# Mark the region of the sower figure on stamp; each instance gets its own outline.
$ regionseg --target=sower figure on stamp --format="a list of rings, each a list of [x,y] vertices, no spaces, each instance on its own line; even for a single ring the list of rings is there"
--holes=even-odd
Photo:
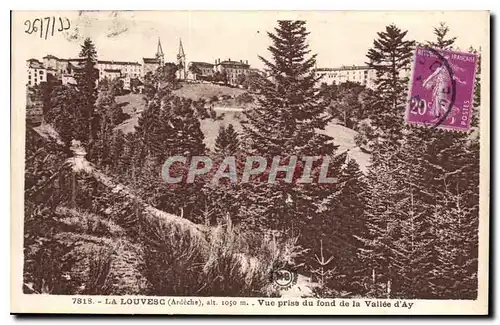
[[[446,66],[440,64],[432,74],[424,80],[423,85],[426,89],[432,88],[432,96],[433,100],[430,113],[434,118],[439,119],[442,115],[442,113],[446,113],[446,111],[449,106],[450,102],[447,96],[451,91],[451,84],[452,78],[461,84],[465,84],[467,83],[456,76],[456,72],[464,71],[464,69],[454,64],[449,61],[450,57],[445,55],[445,57],[452,72],[452,77],[450,74]],[[454,114],[460,110],[457,107],[453,106],[451,112],[452,125],[454,122]]]

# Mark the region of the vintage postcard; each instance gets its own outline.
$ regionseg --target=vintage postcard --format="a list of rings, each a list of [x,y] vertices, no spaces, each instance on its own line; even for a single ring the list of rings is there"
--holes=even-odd
[[[488,315],[490,71],[490,14],[486,11],[375,11],[371,12],[311,11],[22,11],[12,13],[12,118],[11,313],[304,315]]]

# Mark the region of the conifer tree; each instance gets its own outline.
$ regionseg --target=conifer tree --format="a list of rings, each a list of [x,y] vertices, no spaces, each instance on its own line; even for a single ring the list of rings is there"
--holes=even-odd
[[[369,49],[367,56],[369,60],[368,65],[376,71],[376,95],[372,100],[371,114],[370,118],[373,120],[373,124],[384,132],[383,137],[398,138],[401,136],[401,131],[403,124],[403,117],[406,101],[409,70],[412,57],[412,50],[414,42],[405,39],[408,31],[403,31],[393,24],[386,27],[385,31],[377,33],[378,37],[374,42],[373,48]]]
[[[203,136],[192,100],[177,97],[172,95],[170,86],[162,80],[160,87],[153,90],[146,109],[140,116],[136,128],[138,152],[135,168],[141,174],[136,176],[143,192],[150,197],[152,204],[159,208],[172,213],[178,214],[182,212],[183,216],[194,220],[196,214],[199,210],[198,206],[203,196],[201,189],[203,184],[199,182],[188,184],[165,184],[162,178],[162,170],[164,162],[168,157],[181,155],[186,157],[187,161],[193,156],[205,155],[206,149]]]
[[[434,48],[436,48],[444,50],[451,49],[454,43],[455,43],[456,37],[446,38],[449,31],[449,27],[443,22],[440,22],[439,26],[434,28],[433,34],[436,35],[436,40],[427,42],[428,45]]]
[[[368,236],[365,215],[367,200],[367,194],[365,177],[361,171],[357,162],[349,158],[347,163],[343,168],[338,183],[339,191],[329,198],[327,210],[323,219],[322,235],[325,252],[333,256],[333,261],[329,265],[339,276],[332,279],[328,286],[338,292],[360,293],[364,292],[363,282],[369,271],[367,267],[361,259],[360,250],[365,248],[364,241]]]
[[[336,149],[331,137],[317,132],[325,128],[330,119],[326,110],[327,103],[323,101],[319,90],[315,88],[316,79],[313,70],[316,55],[308,56],[309,52],[306,40],[308,34],[304,21],[279,21],[274,33],[268,33],[273,44],[268,48],[272,55],[271,61],[260,57],[268,69],[271,79],[269,83],[259,84],[257,90],[260,94],[255,107],[245,111],[246,121],[242,123],[247,154],[267,157],[270,165],[272,157],[279,156],[283,164],[291,155],[302,156],[333,156]],[[321,222],[317,214],[318,202],[329,194],[323,187],[310,184],[296,184],[283,182],[272,184],[262,182],[251,187],[248,192],[246,206],[241,209],[249,223],[255,224],[264,223],[264,227],[282,231],[288,235],[302,234],[303,241],[309,245],[316,241],[319,248],[319,238],[313,234]]]
[[[220,127],[218,135],[215,142],[215,152],[219,154],[227,155],[233,155],[237,153],[239,148],[239,135],[235,130],[232,124],[229,124],[226,129],[223,125]]]
[[[215,152],[218,153],[223,153],[225,148],[226,148],[227,143],[226,134],[226,130],[224,126],[222,124],[219,129],[217,137],[215,141]]]
[[[314,128],[323,129],[331,119],[326,113],[326,105],[315,85],[316,79],[313,71],[316,55],[306,58],[310,51],[306,42],[307,33],[304,21],[279,21],[274,33],[267,33],[274,44],[269,47],[273,60],[269,61],[260,57],[266,66],[273,80],[269,85],[259,85],[263,96],[259,99],[257,108],[244,111],[248,121],[243,126],[250,147],[253,151],[271,155],[278,154],[284,152],[302,154],[316,153],[331,154],[336,146],[327,143],[330,137],[313,132]]]
[[[50,102],[50,108],[46,113],[45,118],[46,122],[51,123],[58,132],[64,142],[69,144],[72,139],[84,141],[88,136],[88,128],[82,128],[80,122],[86,117],[81,114],[83,113],[80,104],[81,94],[75,87],[69,86],[58,86],[53,90]]]
[[[86,38],[83,44],[79,55],[82,60],[77,70],[76,68],[75,77],[78,88],[81,94],[81,99],[80,97],[82,113],[84,120],[81,121],[80,127],[87,128],[88,132],[88,136],[84,139],[91,142],[95,139],[97,132],[95,117],[94,115],[95,105],[97,98],[97,82],[99,75],[98,69],[96,68],[97,60],[97,53],[94,45],[90,38]]]

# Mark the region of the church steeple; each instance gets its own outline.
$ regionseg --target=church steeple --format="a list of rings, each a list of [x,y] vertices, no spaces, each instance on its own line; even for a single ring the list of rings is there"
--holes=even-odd
[[[179,47],[179,48],[177,56],[177,61],[178,69],[177,73],[178,75],[178,79],[182,80],[186,79],[186,56],[183,48],[182,41],[180,38]]]
[[[160,65],[164,65],[164,54],[163,52],[161,42],[159,37],[158,40],[158,44],[157,49],[156,58],[160,60]]]
[[[176,56],[181,57],[186,57],[186,54],[184,54],[184,47],[182,47],[182,39],[179,39],[179,54]]]

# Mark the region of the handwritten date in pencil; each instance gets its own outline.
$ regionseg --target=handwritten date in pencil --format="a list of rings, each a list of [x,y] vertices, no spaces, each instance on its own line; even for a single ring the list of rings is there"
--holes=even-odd
[[[56,31],[61,32],[67,30],[71,27],[70,21],[68,18],[58,17],[46,17],[42,18],[38,18],[31,20],[27,20],[23,23],[26,27],[25,33],[30,34],[39,33],[40,38],[48,39],[49,33],[52,37]]]

